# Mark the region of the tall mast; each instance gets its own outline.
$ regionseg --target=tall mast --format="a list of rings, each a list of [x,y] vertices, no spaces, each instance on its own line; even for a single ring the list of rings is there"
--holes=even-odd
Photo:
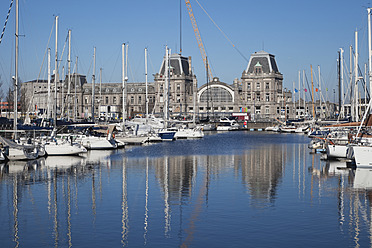
[[[209,92],[210,94],[209,89],[209,74],[208,65],[208,61],[206,58],[206,73],[207,87],[207,91],[206,89],[207,93],[207,119],[209,122]]]
[[[359,82],[358,73],[358,32],[356,29],[355,34],[355,55],[354,59],[355,59],[354,65],[355,89],[354,93],[355,97],[354,96],[355,106],[355,121],[359,121],[359,109],[358,98],[359,100],[358,91],[358,80]]]
[[[122,115],[123,123],[125,123],[125,119],[127,118],[126,113],[126,97],[125,92],[126,94],[125,76],[125,43],[122,43],[122,99],[123,97],[122,106]]]
[[[65,105],[64,90],[64,81],[66,80],[61,80],[60,89],[61,94],[60,95],[60,103],[61,105],[60,118],[63,118],[64,116],[65,111],[64,109]],[[66,79],[65,78],[65,69],[63,65],[62,67],[62,74],[61,72],[62,78]]]
[[[354,86],[353,84],[353,80],[352,73],[353,75],[352,61],[353,55],[352,50],[352,46],[350,46],[349,49],[350,50],[349,53],[350,53],[349,57],[350,68],[349,72],[350,88],[350,103],[351,107],[350,108],[352,121],[355,121],[355,110],[354,101],[353,90]]]
[[[293,95],[294,109],[294,118],[296,118],[296,111],[297,113],[296,108],[295,93],[295,81],[293,81]]]
[[[182,52],[182,0],[180,0],[180,7],[179,11],[180,15],[180,49],[179,53],[181,56]]]
[[[92,107],[92,119],[94,123],[95,117],[95,113],[94,115],[95,109],[94,110],[95,106],[95,75],[96,59],[96,47],[94,47],[93,62],[93,66],[92,83],[92,103],[91,101]]]
[[[164,111],[165,127],[168,127],[168,118],[169,104],[168,100],[169,100],[168,94],[169,94],[168,90],[169,84],[169,50],[167,46],[166,46],[165,65],[165,71],[164,69],[165,76],[164,95]]]
[[[338,85],[339,91],[338,89],[339,97],[339,104],[338,102],[339,109],[338,107],[339,111],[339,116],[341,116],[341,54],[339,50],[338,53],[338,58],[337,62],[338,62],[337,66],[338,78]],[[334,104],[336,104],[335,102]]]
[[[100,82],[99,97],[99,114],[98,118],[102,117],[101,116],[101,109],[102,93],[102,68],[100,68]]]
[[[320,118],[324,117],[323,116],[322,100],[321,85],[321,76],[320,67],[318,64],[318,69],[319,85],[319,95],[320,111]]]
[[[368,51],[369,73],[369,87],[370,99],[372,99],[372,50],[371,45],[372,47],[371,32],[371,8],[369,8],[367,9],[368,15]]]
[[[75,74],[75,78],[74,82],[75,80],[74,87],[74,121],[76,121],[77,117],[78,105],[77,107],[78,102],[77,97],[77,81],[78,65],[78,57],[76,57]]]
[[[71,30],[72,29],[68,30],[68,87],[67,98],[68,102],[67,115],[67,119],[70,120],[70,110],[71,92]]]
[[[15,30],[16,28],[15,39],[15,69],[14,88],[14,119],[13,123],[14,133],[14,139],[17,139],[17,129],[18,109],[18,66],[19,46],[18,42],[19,34],[19,7],[18,0],[16,0],[16,25]]]
[[[149,105],[148,96],[148,76],[147,59],[147,48],[145,48],[145,81],[146,87],[145,91],[146,97],[145,95],[146,111],[146,123],[148,120],[148,109]]]
[[[58,18],[60,17],[56,16],[55,19],[56,30],[55,35],[55,62],[54,81],[54,85],[55,89],[54,96],[54,109],[53,113],[54,121],[54,127],[57,127],[57,91],[58,73]]]
[[[316,118],[315,114],[315,110],[314,97],[314,91],[313,78],[313,74],[312,65],[310,65],[311,69],[311,79],[312,95],[312,104],[313,112],[313,116],[314,120]]]
[[[343,60],[343,55],[344,51],[341,47],[340,50],[340,87],[340,104],[339,111],[341,115],[341,117],[344,117],[344,106],[343,108],[344,100],[344,70],[343,65],[344,61]]]
[[[51,86],[51,50],[52,49],[48,48],[48,93],[47,102],[47,106],[48,120],[51,116],[50,111],[51,111],[50,107]]]
[[[301,80],[301,73],[299,69],[298,74],[298,79],[299,95],[299,99],[298,97],[299,101],[299,118],[301,114],[301,100],[300,102],[301,96],[301,88],[300,84]]]
[[[304,116],[305,116],[307,112],[306,111],[306,99],[305,88],[306,90],[305,83],[305,72],[303,69],[303,82],[302,80],[303,84],[303,89],[304,87],[303,95],[304,111]]]

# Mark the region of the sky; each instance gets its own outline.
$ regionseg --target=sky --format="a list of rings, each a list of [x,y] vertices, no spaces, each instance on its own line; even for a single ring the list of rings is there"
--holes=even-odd
[[[192,66],[200,86],[206,82],[206,73],[184,0],[109,0],[103,1],[73,0],[19,0],[20,7],[19,42],[19,78],[24,82],[37,79],[47,79],[46,49],[51,47],[52,59],[52,68],[54,68],[55,39],[54,28],[55,16],[59,16],[58,52],[62,66],[67,67],[67,48],[66,37],[70,28],[72,32],[72,65],[78,59],[78,72],[87,76],[90,83],[93,71],[93,51],[96,46],[96,82],[100,80],[99,72],[102,67],[102,82],[121,82],[121,43],[129,44],[128,63],[128,82],[145,82],[144,48],[148,49],[148,68],[149,82],[153,82],[153,74],[158,73],[167,45],[173,53],[178,53],[182,43],[182,56],[192,56]],[[349,45],[355,46],[354,33],[358,30],[359,63],[361,68],[368,62],[367,19],[367,7],[371,6],[369,0],[314,0],[310,1],[278,0],[255,1],[249,0],[190,0],[212,71],[213,76],[228,84],[232,84],[235,78],[240,79],[248,64],[246,60],[255,52],[263,50],[275,56],[278,67],[284,78],[283,83],[285,88],[293,90],[293,82],[298,86],[298,71],[305,71],[307,77],[310,81],[310,64],[314,70],[314,82],[317,83],[318,67],[320,67],[322,88],[337,89],[337,64],[338,52],[341,47],[345,50],[345,64],[349,65]],[[11,86],[11,78],[14,74],[15,10],[14,5],[0,47],[0,73],[3,93]],[[6,18],[11,0],[1,0],[0,5],[0,28],[2,28]],[[198,1],[223,32],[219,30],[199,5]],[[327,92],[331,100],[333,95]]]

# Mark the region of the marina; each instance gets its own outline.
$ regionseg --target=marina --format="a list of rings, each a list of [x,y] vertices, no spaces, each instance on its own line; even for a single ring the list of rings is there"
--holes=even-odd
[[[342,32],[353,34],[353,44],[348,44],[349,55],[341,46],[348,36],[316,39],[314,34],[335,21],[329,21],[335,9],[326,12],[329,20],[312,18],[317,28],[299,24],[308,14],[299,9],[300,19],[288,11],[299,7],[285,1],[268,12],[271,3],[254,10],[250,8],[263,4],[240,1],[238,9],[232,3],[205,1],[206,8],[197,0],[169,1],[163,4],[116,1],[108,11],[101,5],[76,2],[73,9],[57,3],[43,4],[7,0],[8,9],[0,40],[0,247],[370,247],[372,243],[372,45],[371,8],[363,6],[363,14],[353,14],[349,21],[362,17],[363,26],[351,33],[346,27]],[[204,23],[209,20],[245,63],[238,60],[218,44],[218,39]],[[268,46],[263,45],[246,56],[258,34],[267,35]],[[327,78],[322,75],[320,63],[325,57],[335,62]],[[308,30],[312,38],[290,37],[294,30]],[[279,13],[295,18],[296,22],[285,23]],[[200,30],[214,40],[214,44],[203,41]],[[184,18],[191,24],[188,30],[183,28]],[[220,26],[211,16],[226,21]],[[229,36],[239,38],[240,42],[233,43]],[[313,16],[321,17],[320,12],[312,10]],[[7,25],[8,21],[14,22],[14,30]],[[327,28],[323,32],[328,33],[336,28]],[[318,44],[313,48],[309,40]],[[85,57],[88,50],[93,56]],[[230,29],[225,34],[222,27]]]
[[[2,222],[0,229],[1,244],[5,247],[146,247],[235,247],[252,246],[265,247],[306,245],[321,247],[339,246],[344,247],[365,247],[371,244],[371,197],[372,184],[371,169],[347,168],[345,161],[327,161],[321,159],[321,153],[311,153],[308,147],[309,137],[303,134],[239,131],[229,132],[209,132],[203,139],[181,140],[129,147],[115,150],[91,150],[83,156],[52,156],[26,161],[10,161],[0,167],[0,218]]]

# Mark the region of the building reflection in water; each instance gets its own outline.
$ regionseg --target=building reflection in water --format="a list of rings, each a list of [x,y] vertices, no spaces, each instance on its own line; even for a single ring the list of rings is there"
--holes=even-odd
[[[200,220],[200,215],[208,204],[209,185],[213,179],[217,181],[227,173],[232,172],[236,177],[240,177],[247,189],[247,193],[251,195],[254,203],[264,201],[272,202],[275,198],[277,185],[280,181],[283,171],[283,162],[286,156],[286,147],[269,146],[265,148],[247,152],[240,155],[188,156],[130,159],[120,156],[120,159],[112,159],[112,151],[98,151],[90,154],[86,157],[49,157],[29,162],[15,162],[2,166],[0,181],[13,181],[13,224],[14,242],[19,246],[19,236],[21,236],[18,219],[19,213],[18,206],[19,202],[28,187],[35,185],[43,185],[45,192],[45,208],[49,216],[43,223],[48,223],[50,234],[45,234],[48,246],[73,246],[75,236],[73,231],[77,229],[75,219],[80,213],[81,204],[87,204],[87,199],[78,192],[80,184],[90,184],[90,207],[91,224],[92,228],[96,228],[97,216],[104,214],[97,206],[97,198],[100,202],[105,200],[104,189],[111,186],[106,183],[113,172],[121,167],[121,246],[127,246],[130,235],[129,217],[130,209],[128,203],[128,199],[135,196],[130,194],[128,183],[128,176],[134,171],[144,174],[144,207],[144,219],[142,219],[144,244],[147,245],[149,232],[152,224],[150,194],[161,194],[163,199],[163,225],[164,237],[169,238],[173,228],[177,229],[178,237],[183,245],[190,245],[195,229]],[[183,215],[183,206],[192,204],[191,215],[185,219]],[[158,183],[158,189],[150,188],[149,182],[152,175]],[[176,222],[178,227],[173,226]],[[107,180],[102,180],[105,176]]]
[[[284,178],[291,179],[300,199],[304,199],[308,193],[312,200],[317,195],[319,200],[329,188],[328,180],[337,180],[337,207],[341,231],[353,236],[357,247],[361,225],[368,225],[371,229],[372,170],[363,169],[353,170],[346,169],[343,162],[321,162],[317,154],[309,154],[305,144],[286,145],[280,144],[247,150],[240,154],[224,155],[175,156],[128,158],[125,153],[117,154],[112,151],[99,151],[89,154],[85,157],[50,157],[28,162],[14,162],[1,166],[0,177],[1,192],[8,192],[10,198],[0,203],[4,209],[13,209],[9,212],[12,217],[9,227],[12,231],[12,243],[14,247],[26,246],[23,231],[27,230],[25,213],[29,211],[39,212],[40,217],[45,212],[48,217],[43,219],[40,223],[35,221],[35,233],[39,234],[44,246],[56,246],[73,247],[81,240],[79,231],[83,228],[102,230],[106,227],[99,226],[106,217],[112,221],[110,228],[117,242],[124,246],[137,245],[131,238],[141,232],[140,238],[142,245],[151,245],[152,233],[158,233],[167,239],[177,236],[180,246],[191,246],[196,231],[202,220],[202,213],[208,208],[211,185],[230,176],[244,186],[242,193],[248,196],[250,207],[259,208],[272,206],[278,196],[278,189]],[[35,190],[42,190],[46,194],[39,194],[43,199],[35,200]],[[40,208],[45,210],[31,210]]]

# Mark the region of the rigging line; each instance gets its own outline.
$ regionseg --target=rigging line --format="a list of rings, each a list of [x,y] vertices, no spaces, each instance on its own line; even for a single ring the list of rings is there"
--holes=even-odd
[[[237,51],[246,61],[246,62],[250,62],[249,61],[242,53],[233,43],[222,30],[211,17],[207,12],[201,5],[198,0],[195,0],[198,4],[200,7],[205,13],[213,23],[223,35],[229,42]]]
[[[37,83],[39,79],[41,74],[42,69],[45,59],[48,49],[48,48],[50,41],[54,28],[55,20],[52,26],[51,32],[49,37],[47,45],[43,58],[41,66],[39,72],[37,79]]]
[[[12,0],[10,4],[10,5],[7,15],[4,25],[1,35],[0,40],[0,45],[3,38],[7,24],[11,10],[13,2],[13,0]]]
[[[58,71],[61,65],[62,60],[66,46],[68,39],[68,34],[67,34],[64,45],[61,56],[60,57],[58,67]]]
[[[155,72],[154,66],[151,59],[149,51],[148,50],[147,56],[148,54],[148,61],[149,61],[152,68],[152,71]]]

